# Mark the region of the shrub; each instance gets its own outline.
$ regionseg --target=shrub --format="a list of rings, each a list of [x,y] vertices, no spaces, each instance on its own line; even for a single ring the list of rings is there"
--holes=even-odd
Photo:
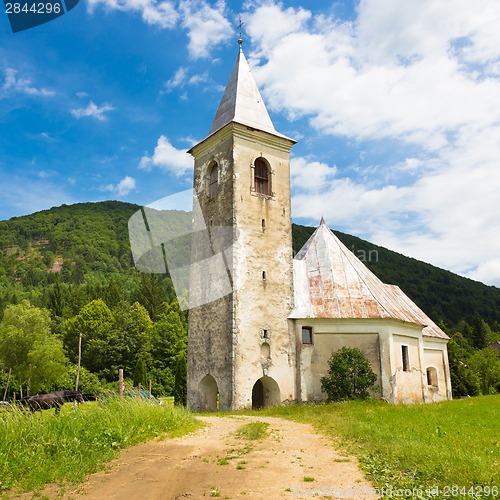
[[[374,388],[377,377],[371,368],[369,362],[360,350],[356,348],[344,347],[332,354],[328,362],[329,366],[328,374],[321,379],[322,390],[328,395],[328,401],[336,401],[360,399],[364,399],[368,398],[370,389]]]

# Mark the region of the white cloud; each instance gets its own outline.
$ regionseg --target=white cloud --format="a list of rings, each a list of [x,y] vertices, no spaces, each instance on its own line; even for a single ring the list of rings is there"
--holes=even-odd
[[[6,68],[4,81],[0,89],[0,98],[3,94],[5,95],[11,92],[23,93],[32,96],[42,96],[46,97],[55,95],[55,92],[49,90],[44,88],[37,88],[31,85],[31,80],[27,79],[18,78],[16,69],[10,68]]]
[[[131,191],[135,189],[136,185],[136,180],[129,176],[127,176],[119,182],[116,188],[116,191],[118,195],[122,196],[126,196]]]
[[[153,154],[151,157],[144,155],[141,159],[139,166],[142,169],[149,170],[153,167],[157,167],[162,170],[170,172],[180,177],[191,171],[192,171],[193,165],[192,159],[185,150],[181,150],[177,149],[169,142],[168,138],[162,135],[159,138]]]
[[[188,45],[189,54],[194,59],[209,57],[211,49],[222,42],[227,41],[233,30],[225,15],[226,6],[224,0],[219,0],[213,3],[203,0],[180,0],[176,9],[175,2],[163,0],[88,0],[88,8],[91,13],[99,6],[109,11],[119,11],[139,14],[145,23],[165,29],[173,29],[180,22],[183,28],[187,30],[189,40]]]
[[[318,192],[324,190],[330,184],[330,180],[335,176],[337,170],[336,167],[330,167],[326,164],[315,161],[309,161],[305,158],[301,157],[296,157],[291,159],[291,182],[293,187],[297,190],[309,192]]]
[[[110,184],[104,187],[103,190],[112,192],[120,196],[127,196],[130,192],[136,188],[136,180],[129,176],[125,176],[117,185]]]
[[[227,41],[234,30],[224,14],[225,8],[225,2],[220,0],[213,5],[203,0],[183,0],[180,4],[180,9],[183,19],[182,23],[183,27],[187,29],[189,40],[188,48],[190,55],[193,59],[208,57],[212,48],[223,41]]]
[[[498,230],[500,179],[498,172],[500,153],[500,65],[500,4],[489,0],[442,0],[360,0],[354,22],[342,22],[332,17],[314,16],[309,12],[267,3],[248,16],[246,26],[256,48],[249,58],[267,104],[271,110],[286,113],[290,118],[307,117],[318,134],[348,139],[350,148],[363,148],[369,143],[367,154],[355,165],[342,165],[337,157],[324,158],[316,164],[299,158],[292,166],[294,216],[316,221],[324,213],[332,226],[351,230],[378,243],[454,271],[500,285],[500,234]],[[326,167],[334,161],[338,170]],[[296,167],[300,165],[305,175],[297,173]],[[307,173],[317,176],[317,180],[308,179]],[[376,152],[376,158],[370,158],[370,149]]]
[[[179,67],[170,80],[166,81],[165,84],[166,91],[169,92],[177,88],[183,88],[187,85],[198,85],[205,82],[209,81],[208,73],[206,72],[189,76],[187,67]]]
[[[166,82],[165,83],[165,87],[169,90],[171,90],[182,86],[186,83],[188,70],[184,67],[179,67],[171,79]]]
[[[110,111],[114,110],[114,107],[107,103],[105,103],[101,106],[96,105],[91,100],[86,108],[80,108],[72,109],[70,113],[78,119],[86,117],[92,117],[100,121],[103,121],[107,118],[105,114]]]
[[[168,1],[148,0],[88,0],[88,8],[91,13],[97,6],[101,6],[107,10],[116,10],[126,12],[134,12],[139,14],[145,23],[163,28],[173,28],[176,24],[178,18],[178,14],[173,3]]]

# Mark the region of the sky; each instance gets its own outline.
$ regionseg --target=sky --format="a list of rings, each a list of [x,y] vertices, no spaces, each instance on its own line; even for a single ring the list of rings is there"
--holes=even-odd
[[[292,213],[295,223],[317,226],[324,215],[328,226],[490,285],[500,286],[500,4],[497,0],[343,0],[334,1],[81,0],[75,8],[52,22],[12,34],[6,14],[0,12],[0,220],[64,204],[115,199],[144,205],[192,187],[193,159],[185,151],[206,137],[238,52],[238,18],[243,20],[243,48],[276,129],[298,141],[292,150]]]

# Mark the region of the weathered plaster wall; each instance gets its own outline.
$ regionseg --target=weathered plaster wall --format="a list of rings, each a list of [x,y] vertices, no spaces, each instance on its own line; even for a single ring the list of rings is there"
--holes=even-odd
[[[201,214],[195,210],[191,254],[192,266],[191,273],[190,294],[205,303],[189,310],[188,349],[188,406],[195,410],[205,409],[207,397],[203,394],[204,388],[200,388],[200,383],[208,373],[215,379],[219,393],[219,408],[224,409],[231,409],[233,397],[233,301],[232,294],[212,301],[210,294],[223,280],[232,279],[227,273],[233,267],[231,251],[234,236],[233,225],[233,191],[232,138],[222,131],[195,149],[194,192],[198,199],[201,209]],[[218,192],[216,197],[209,197],[209,182],[210,168],[214,161],[218,164],[219,171]],[[214,268],[204,263],[204,259],[209,259],[214,255],[221,255],[221,251],[226,256],[222,266],[229,269]]]
[[[393,373],[391,378],[392,394],[388,400],[392,402],[413,403],[422,402],[424,397],[423,390],[423,378],[425,374],[422,369],[421,348],[421,339],[417,334],[412,336],[410,331],[404,332],[404,328],[399,328],[398,333],[394,333],[392,337],[392,358],[394,361]],[[408,364],[406,372],[403,368],[402,346],[406,346],[408,351]]]
[[[328,361],[332,353],[345,346],[359,348],[368,359],[373,370],[377,375],[378,379],[377,383],[380,387],[381,379],[381,365],[379,331],[377,331],[379,326],[369,321],[357,320],[313,319],[293,320],[296,348],[298,357],[297,361],[298,399],[302,401],[320,401],[326,399],[326,394],[321,391],[321,378],[328,373]],[[313,344],[302,344],[302,326],[309,326],[313,328]]]
[[[451,384],[446,341],[437,341],[424,338],[424,369],[431,367],[435,368],[437,373],[437,386],[426,384],[425,393],[425,400],[428,402],[435,402],[452,399]]]
[[[194,188],[211,238],[208,248],[202,232],[193,237],[192,260],[197,262],[213,253],[225,252],[234,291],[226,297],[191,310],[189,320],[188,365],[188,405],[196,410],[203,406],[203,394],[199,387],[200,382],[208,373],[215,378],[220,394],[220,409],[250,407],[252,403],[252,390],[256,381],[265,376],[275,379],[280,389],[280,400],[295,398],[293,349],[289,334],[287,318],[293,302],[289,152],[292,141],[232,123],[192,149],[195,159]],[[271,168],[271,194],[267,196],[255,193],[253,162],[262,155]],[[213,276],[207,281],[203,274],[203,266],[193,266],[191,285],[198,296],[218,278]],[[219,165],[218,195],[210,198],[208,189],[210,169],[214,161]],[[221,226],[231,228],[219,237],[213,237]],[[200,228],[199,220],[195,220],[195,227]],[[276,398],[276,391],[272,390],[272,398]],[[265,378],[268,389],[272,384]]]
[[[235,333],[233,341],[235,348],[235,407],[249,407],[252,403],[252,389],[257,380],[265,376],[274,379],[279,387],[281,401],[295,398],[293,378],[294,364],[291,351],[293,345],[290,340],[287,318],[293,303],[289,149],[293,143],[262,132],[250,130],[246,127],[236,126],[234,152],[234,206],[235,222],[238,229],[234,255],[234,295]],[[270,194],[266,196],[256,193],[254,187],[254,162],[262,156],[270,166]]]

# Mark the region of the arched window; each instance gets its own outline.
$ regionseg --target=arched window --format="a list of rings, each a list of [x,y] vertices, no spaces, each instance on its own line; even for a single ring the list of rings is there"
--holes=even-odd
[[[218,166],[214,161],[209,169],[209,196],[212,198],[216,196],[218,191]]]
[[[427,373],[427,383],[429,386],[438,387],[438,379],[437,372],[436,368],[432,367],[428,367],[426,371]]]
[[[255,160],[254,169],[254,174],[255,192],[266,195],[270,195],[269,169],[267,164],[263,158],[259,158]]]

